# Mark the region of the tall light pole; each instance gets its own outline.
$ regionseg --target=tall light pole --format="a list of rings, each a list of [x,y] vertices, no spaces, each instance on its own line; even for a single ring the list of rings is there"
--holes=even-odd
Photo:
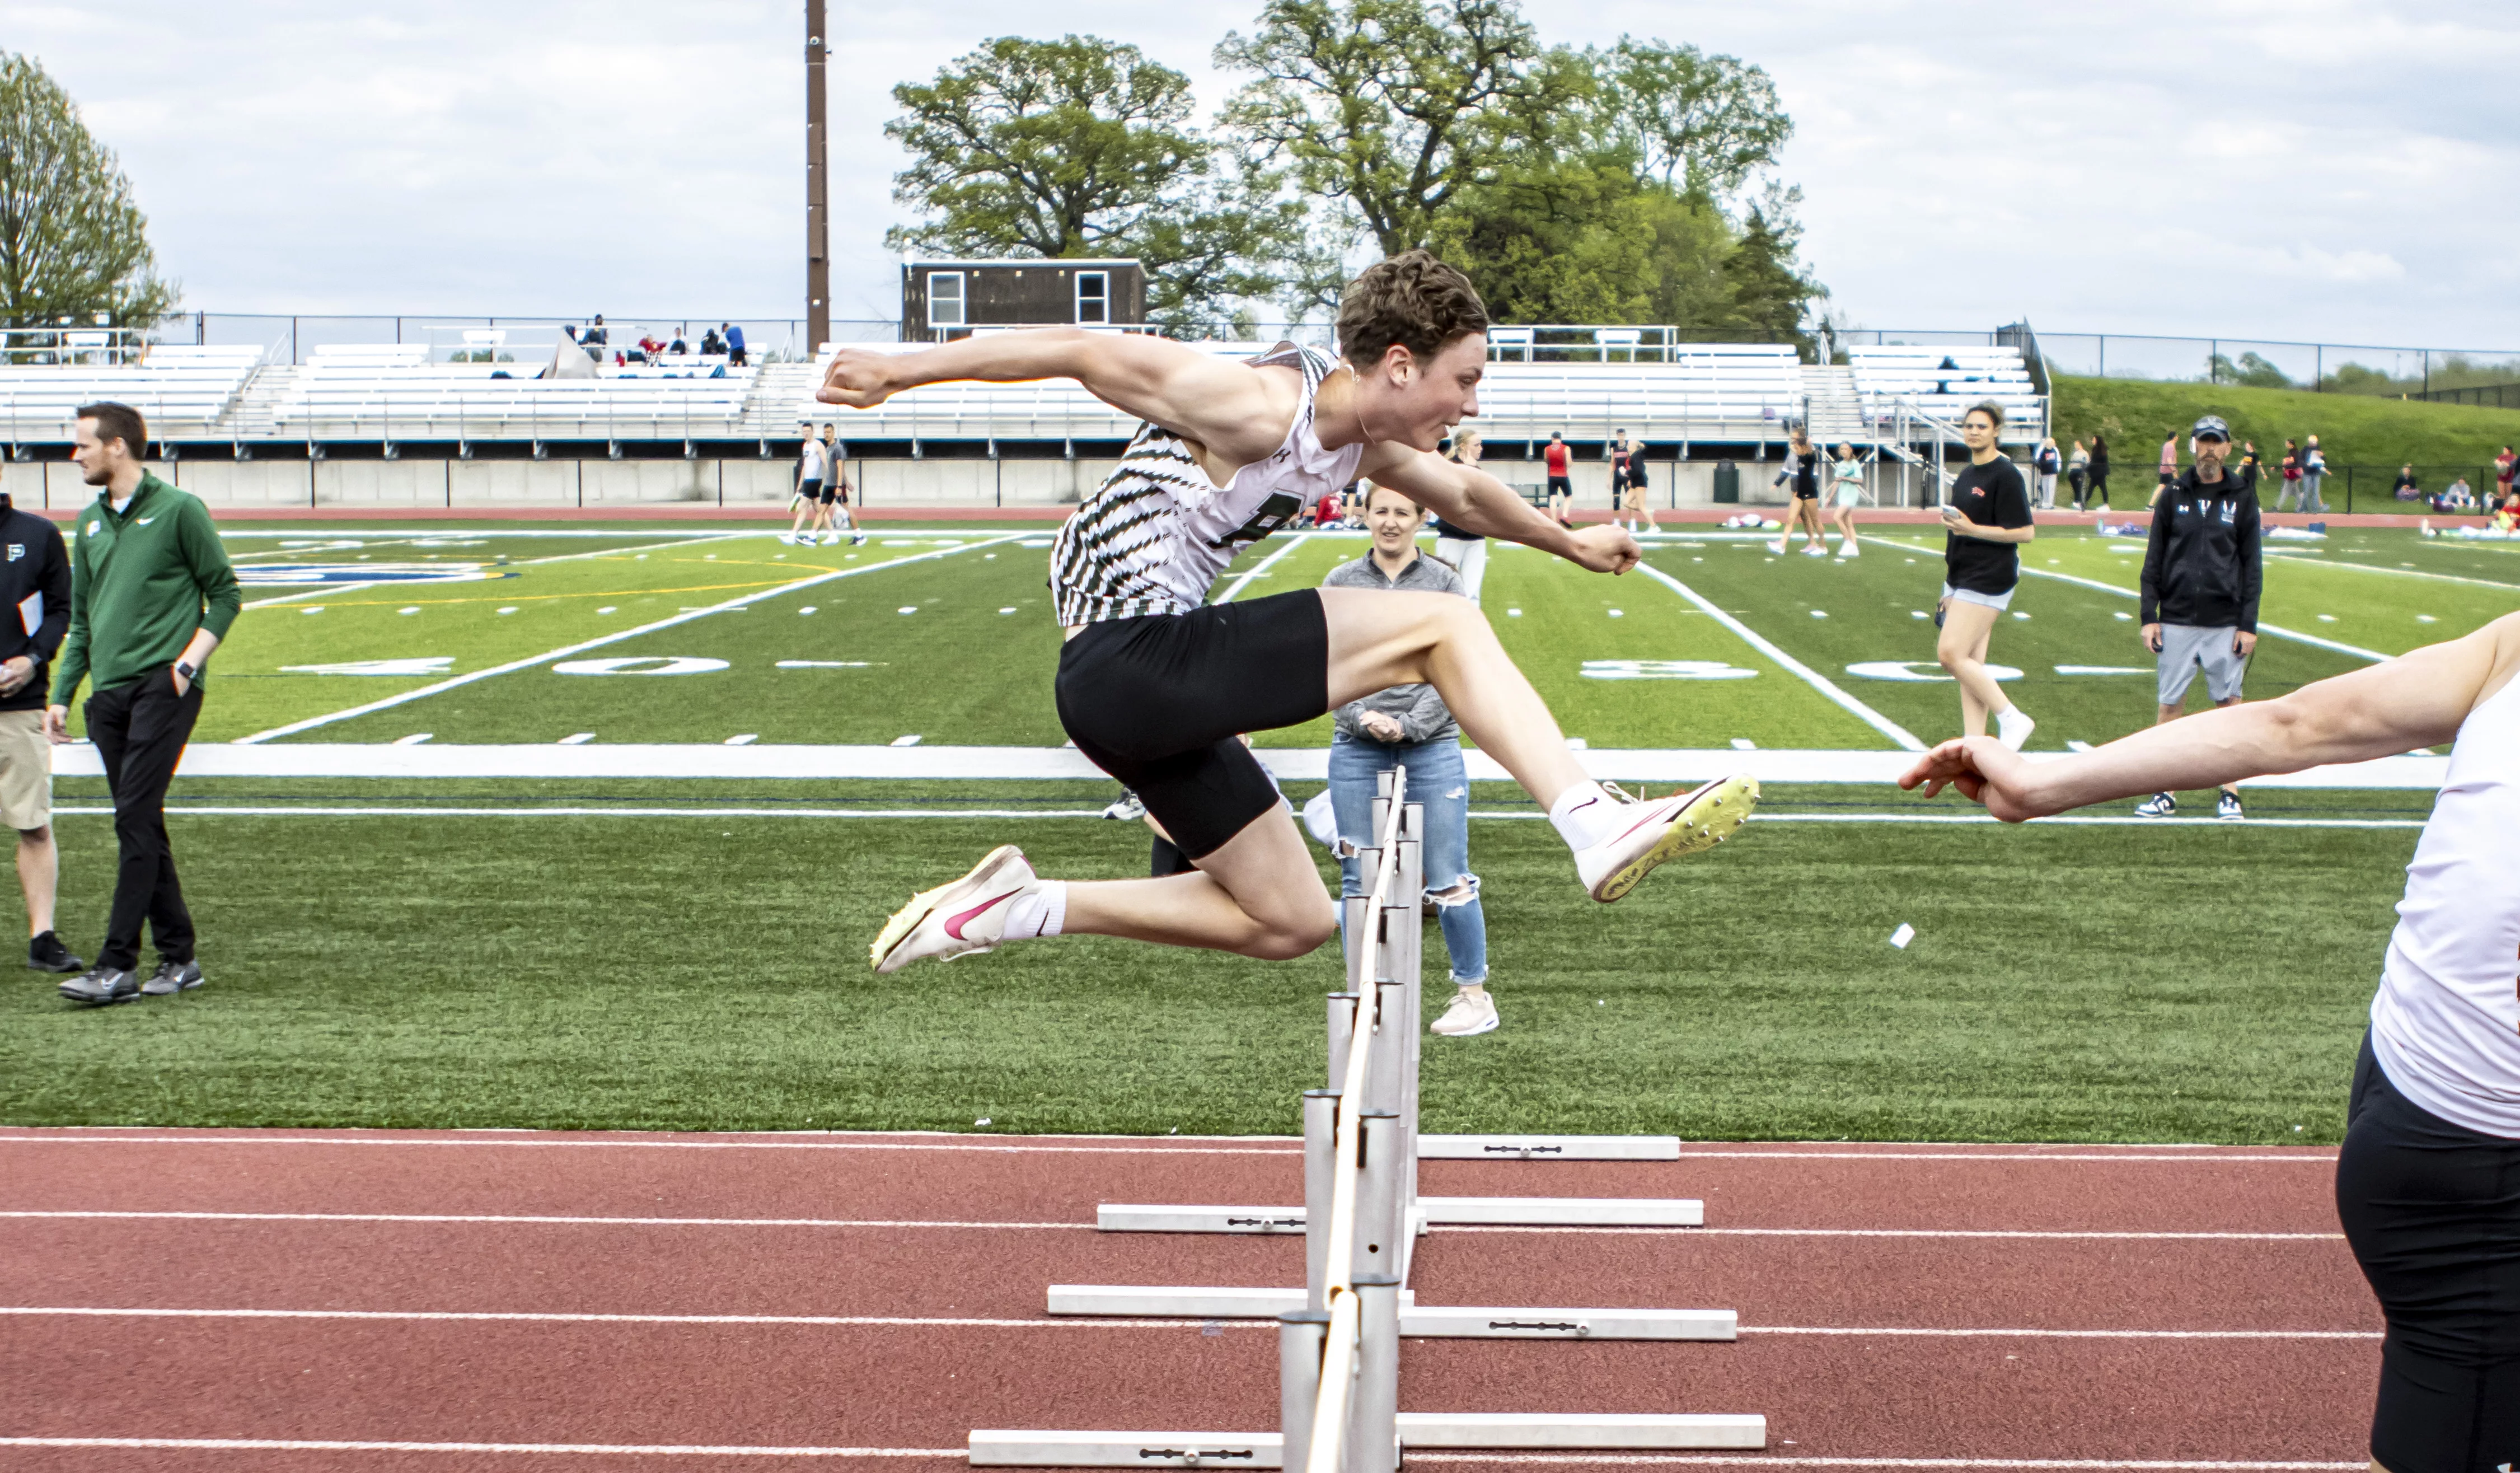
[[[828,183],[825,0],[806,0],[806,228],[807,353],[817,353],[830,337]]]

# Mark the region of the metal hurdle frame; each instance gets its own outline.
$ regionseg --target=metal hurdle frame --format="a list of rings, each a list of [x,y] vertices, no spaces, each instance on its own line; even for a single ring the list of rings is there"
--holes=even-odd
[[[1581,1450],[1764,1449],[1764,1415],[1653,1414],[1399,1413],[1397,1406],[1399,1343],[1403,1337],[1733,1340],[1732,1311],[1418,1309],[1404,1290],[1416,1243],[1430,1219],[1416,1195],[1422,808],[1393,800],[1406,792],[1406,770],[1383,774],[1372,823],[1380,843],[1361,854],[1376,876],[1371,896],[1348,901],[1350,990],[1329,997],[1330,1077],[1337,1085],[1303,1095],[1305,1210],[1207,1209],[1261,1217],[1227,1230],[1305,1233],[1307,1281],[1302,1291],[1052,1286],[1051,1312],[1280,1319],[1281,1428],[1275,1433],[972,1431],[968,1449],[972,1466],[1304,1468],[1309,1473],[1396,1473],[1404,1447]]]

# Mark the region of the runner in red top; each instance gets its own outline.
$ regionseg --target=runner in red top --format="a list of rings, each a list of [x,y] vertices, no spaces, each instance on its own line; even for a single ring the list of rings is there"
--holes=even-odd
[[[1571,528],[1571,508],[1572,490],[1569,470],[1569,448],[1563,441],[1562,432],[1552,432],[1551,440],[1544,450],[1550,512],[1562,526]]]

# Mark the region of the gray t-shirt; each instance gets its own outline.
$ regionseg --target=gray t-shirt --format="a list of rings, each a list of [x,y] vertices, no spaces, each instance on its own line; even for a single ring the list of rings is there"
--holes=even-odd
[[[1395,686],[1346,704],[1333,713],[1336,729],[1354,740],[1376,741],[1362,726],[1363,713],[1375,711],[1400,721],[1408,743],[1459,739],[1459,726],[1432,684],[1415,683]],[[1387,577],[1371,553],[1354,562],[1337,566],[1325,579],[1323,586],[1437,592],[1467,597],[1465,586],[1453,569],[1419,551],[1395,578]]]

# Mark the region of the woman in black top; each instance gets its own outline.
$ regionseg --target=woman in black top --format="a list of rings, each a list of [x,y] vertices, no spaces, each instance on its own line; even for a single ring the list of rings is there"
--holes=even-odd
[[[1787,552],[1794,529],[1799,526],[1808,538],[1804,551],[1809,556],[1826,556],[1820,503],[1819,450],[1810,440],[1805,427],[1797,423],[1790,431],[1789,458],[1791,481],[1791,496],[1778,537],[1770,550],[1780,556]]]
[[[2095,431],[2091,439],[2088,473],[2090,495],[2100,511],[2109,509],[2107,483],[2109,472],[2108,449],[2103,436]],[[2077,510],[2084,509],[2083,502],[2078,499]]]
[[[2027,489],[2018,468],[2002,456],[1997,443],[2003,410],[1990,401],[1968,410],[1960,429],[1972,461],[1953,482],[1950,498],[1942,509],[1947,535],[1946,574],[1939,615],[1938,662],[1960,685],[1963,736],[1984,735],[1987,716],[1994,714],[1999,741],[2018,752],[2037,723],[2011,704],[1986,667],[1992,628],[2011,600],[2019,575],[2018,546],[2036,536]]]

